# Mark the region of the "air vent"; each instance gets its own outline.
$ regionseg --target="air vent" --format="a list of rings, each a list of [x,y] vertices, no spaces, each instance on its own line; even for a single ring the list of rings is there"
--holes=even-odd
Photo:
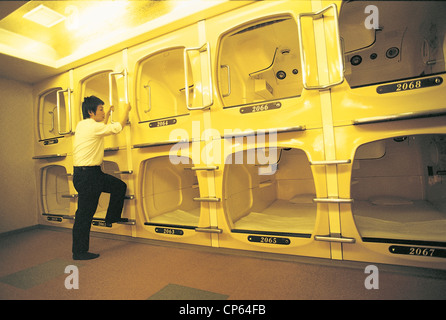
[[[51,9],[43,5],[39,5],[39,6],[30,11],[23,16],[23,18],[27,19],[34,22],[46,27],[51,27],[66,19],[66,17]]]

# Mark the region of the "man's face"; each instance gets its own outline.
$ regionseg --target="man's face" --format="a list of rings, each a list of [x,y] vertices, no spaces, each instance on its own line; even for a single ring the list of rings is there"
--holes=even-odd
[[[105,116],[104,107],[103,105],[98,105],[96,112],[97,113],[89,112],[90,118],[96,121],[97,122],[102,122],[105,120]]]

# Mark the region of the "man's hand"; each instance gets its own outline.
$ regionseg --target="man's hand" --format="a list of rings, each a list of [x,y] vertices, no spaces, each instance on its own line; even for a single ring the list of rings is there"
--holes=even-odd
[[[125,112],[121,121],[120,122],[123,129],[124,127],[127,123],[129,118],[129,113],[131,109],[131,105],[128,103],[126,103],[125,106]]]
[[[105,115],[104,122],[106,125],[110,117],[112,111],[113,113],[114,111],[114,107],[112,104],[107,111],[106,110]]]

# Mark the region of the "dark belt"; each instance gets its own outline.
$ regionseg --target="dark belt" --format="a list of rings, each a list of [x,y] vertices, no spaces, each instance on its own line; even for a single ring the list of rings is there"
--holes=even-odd
[[[82,170],[86,171],[84,170],[93,170],[93,169],[97,170],[101,168],[101,166],[74,166],[74,169]]]

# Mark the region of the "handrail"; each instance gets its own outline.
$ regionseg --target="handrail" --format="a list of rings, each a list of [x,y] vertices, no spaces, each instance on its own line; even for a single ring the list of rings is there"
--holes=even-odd
[[[58,90],[56,93],[56,104],[58,117],[58,133],[62,135],[70,134],[72,131],[72,124],[71,105],[71,90],[72,89],[68,88],[65,90]],[[69,131],[65,132],[61,132],[60,127],[60,100],[59,93],[61,93],[62,92],[67,92],[68,96],[67,98],[68,100],[68,111],[69,127]]]
[[[216,227],[197,227],[194,229],[196,232],[211,233],[215,233],[219,234],[223,233],[223,230]]]
[[[115,171],[112,173],[117,174],[133,174],[133,170],[126,170],[122,171]]]
[[[340,39],[338,13],[336,4],[332,4],[327,7],[317,12],[305,13],[299,14],[298,19],[298,33],[300,49],[300,53],[302,68],[303,85],[305,89],[310,90],[320,90],[327,89],[334,86],[338,85],[344,82],[344,58],[342,52],[342,47]],[[326,11],[330,10],[332,8],[334,12],[333,16],[335,21],[335,36],[338,42],[338,60],[340,68],[341,76],[339,81],[333,83],[329,83],[324,85],[311,86],[307,84],[306,69],[306,64],[304,51],[303,44],[303,36],[302,23],[301,21],[302,17],[311,17],[313,20],[323,18]]]
[[[164,141],[148,143],[138,144],[132,146],[132,148],[145,148],[149,147],[162,146],[175,144],[180,143],[189,143],[193,141],[183,139],[185,140],[176,140]]]
[[[330,160],[314,161],[310,161],[310,165],[332,165],[345,164],[349,164],[352,162],[351,159],[348,159],[344,160]]]
[[[125,103],[129,103],[128,92],[128,73],[126,69],[124,69],[120,72],[110,72],[109,75],[109,102],[110,106],[113,105],[113,96],[112,77],[115,75],[123,75],[124,77],[124,89],[125,99]],[[110,122],[113,123],[113,112],[111,109],[110,114]]]
[[[42,159],[59,158],[66,157],[67,155],[67,153],[62,153],[64,154],[55,154],[43,155],[33,156],[32,159],[36,159],[37,160]]]
[[[314,238],[314,240],[319,241],[331,242],[344,243],[355,243],[357,239],[353,238],[348,238],[340,236],[340,237],[325,236],[319,235],[315,235]]]
[[[446,109],[440,109],[436,110],[432,110],[416,112],[411,112],[382,116],[378,116],[358,119],[352,120],[352,124],[355,125],[373,124],[378,123],[394,121],[408,120],[426,118],[442,116],[446,115]]]
[[[195,201],[204,202],[220,202],[221,200],[220,198],[216,197],[197,197],[192,199]]]
[[[64,194],[60,196],[63,198],[69,198],[73,199],[78,198],[78,194]]]
[[[217,166],[208,166],[204,167],[185,167],[184,170],[199,171],[210,171],[217,170],[220,168]]]
[[[235,132],[227,133],[222,135],[221,138],[225,139],[230,138],[235,138],[249,136],[275,133],[277,134],[281,133],[305,131],[306,130],[306,126],[304,125],[300,125],[302,126],[287,127],[275,128],[265,129],[251,130],[247,130],[239,132]]]
[[[353,203],[354,201],[353,199],[341,198],[315,198],[314,197],[313,202],[318,203]]]
[[[208,42],[200,47],[184,48],[184,59],[185,81],[185,90],[186,106],[188,110],[202,110],[208,108],[213,105],[213,89],[212,82],[213,84],[212,77],[211,58],[210,47],[209,42]],[[209,87],[210,103],[201,107],[189,107],[189,97],[188,68],[188,51],[197,51],[201,52],[206,51],[208,52],[208,57],[209,79]],[[204,102],[203,91],[202,93],[202,98]],[[206,47],[204,51],[203,47]]]
[[[53,110],[48,112],[52,117],[52,126],[50,130],[48,131],[52,133],[53,132],[55,128],[54,121],[55,120],[54,117],[54,110],[57,109],[57,104],[56,107],[53,108]]]
[[[231,93],[231,78],[230,69],[229,65],[221,65],[220,68],[225,68],[227,69],[228,85],[228,91],[227,93],[222,95],[222,97],[228,97]]]
[[[144,113],[146,113],[150,112],[152,108],[151,99],[151,95],[152,89],[151,91],[151,86],[149,85],[150,81],[146,84],[148,85],[144,85],[145,90],[146,89],[148,88],[148,109],[144,110]]]

